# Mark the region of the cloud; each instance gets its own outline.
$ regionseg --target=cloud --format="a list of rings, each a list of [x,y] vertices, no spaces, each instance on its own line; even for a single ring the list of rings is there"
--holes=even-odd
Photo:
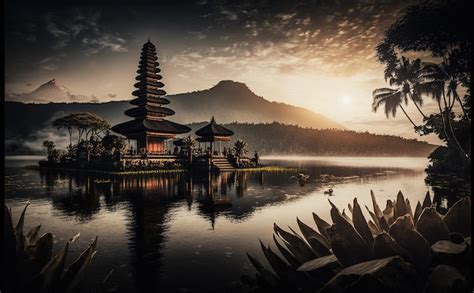
[[[189,31],[191,32],[187,32],[192,35],[198,40],[202,40],[207,38],[207,35],[202,32],[198,31]]]
[[[85,49],[85,55],[88,56],[98,53],[103,50],[108,50],[112,52],[128,52],[126,45],[127,41],[117,33],[104,32],[100,25],[101,13],[95,10],[83,11],[79,9],[75,9],[68,17],[54,15],[49,13],[45,16],[47,32],[52,36],[54,41],[50,48],[57,50],[61,50],[65,48],[74,40],[78,40]]]
[[[61,61],[66,57],[66,53],[60,53],[55,55],[44,58],[37,63],[40,67],[40,69],[47,71],[55,71],[59,68],[60,64]]]
[[[96,54],[105,49],[109,49],[113,52],[127,52],[128,50],[126,46],[126,40],[120,37],[109,34],[105,34],[92,37],[86,37],[82,39],[82,44],[86,45],[85,55],[87,56],[91,55]]]

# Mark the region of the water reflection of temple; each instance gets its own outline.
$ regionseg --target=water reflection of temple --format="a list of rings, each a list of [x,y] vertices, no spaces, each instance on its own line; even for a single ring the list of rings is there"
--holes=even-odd
[[[232,172],[216,174],[168,173],[151,175],[112,177],[80,173],[66,173],[48,172],[40,174],[42,184],[47,194],[50,194],[53,208],[67,216],[73,216],[83,221],[89,221],[95,214],[118,205],[127,210],[128,247],[132,258],[133,275],[139,292],[166,290],[160,286],[160,280],[164,247],[167,240],[171,217],[178,206],[194,210],[202,217],[208,220],[210,229],[218,226],[214,224],[224,217],[233,221],[244,221],[257,209],[287,200],[287,194],[304,195],[314,191],[320,183],[315,181],[301,188],[291,177],[292,173],[285,172]],[[330,174],[339,178],[358,177],[350,180],[367,180],[384,170],[352,170],[348,168],[333,169],[319,168],[311,173],[312,178],[317,178],[322,174]],[[406,177],[408,171],[403,171]]]

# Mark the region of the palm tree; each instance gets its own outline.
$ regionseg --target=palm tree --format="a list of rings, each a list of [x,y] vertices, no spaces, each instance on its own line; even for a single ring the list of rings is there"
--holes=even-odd
[[[417,85],[420,81],[420,77],[422,68],[422,64],[420,59],[416,59],[412,61],[405,57],[403,55],[400,61],[399,59],[397,63],[389,65],[385,68],[384,76],[385,80],[389,82],[390,86],[395,86],[402,94],[406,102],[410,98],[413,102],[415,106],[423,117],[426,118],[426,116],[422,111],[420,107],[423,103],[423,100],[420,94],[416,91]]]
[[[240,139],[234,143],[233,149],[236,157],[239,159],[248,153],[248,144],[244,141]]]
[[[427,63],[424,64],[421,77],[422,77],[422,81],[417,86],[416,91],[421,94],[429,95],[437,101],[438,106],[443,122],[443,129],[447,142],[452,142],[462,157],[470,161],[470,157],[464,150],[460,144],[455,134],[452,124],[452,109],[456,101],[458,101],[465,117],[469,119],[461,100],[457,92],[457,88],[459,84],[455,67],[456,65],[454,60],[448,57],[441,64]],[[442,101],[444,105],[444,109],[441,105]],[[448,127],[450,133],[447,132]]]
[[[192,161],[192,157],[193,151],[196,145],[196,140],[190,135],[189,135],[183,139],[183,145],[187,148],[188,162],[191,163]]]
[[[402,106],[403,102],[408,103],[407,96],[403,94],[403,92],[399,89],[384,88],[380,88],[373,91],[373,101],[372,108],[373,112],[377,112],[378,108],[384,104],[384,111],[387,118],[388,118],[390,114],[395,117],[397,112],[397,108],[401,109],[407,118],[412,124],[417,131],[420,128],[413,121]]]

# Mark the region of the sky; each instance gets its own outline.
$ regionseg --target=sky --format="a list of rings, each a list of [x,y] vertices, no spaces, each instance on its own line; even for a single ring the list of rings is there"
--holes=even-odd
[[[7,97],[13,93],[29,92],[53,78],[77,94],[86,95],[88,100],[102,101],[131,99],[141,47],[149,37],[156,46],[167,93],[173,94],[210,88],[221,80],[227,79],[246,83],[251,90],[266,99],[304,107],[327,116],[350,129],[403,136],[439,143],[435,137],[417,137],[407,119],[399,112],[396,118],[387,119],[382,111],[374,114],[371,110],[373,89],[387,86],[383,78],[383,66],[375,58],[375,49],[389,25],[394,22],[410,1],[388,0],[318,0],[308,1],[286,0],[258,0],[236,1],[210,0],[180,1],[112,1],[106,0],[90,1],[18,1],[6,0],[6,14],[5,81]],[[421,117],[413,106],[407,109],[415,121],[421,121]],[[434,105],[428,102],[424,108],[435,111]]]

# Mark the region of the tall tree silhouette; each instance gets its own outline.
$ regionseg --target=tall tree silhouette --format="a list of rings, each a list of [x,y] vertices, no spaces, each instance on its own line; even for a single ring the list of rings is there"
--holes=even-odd
[[[387,119],[391,113],[394,118],[397,112],[397,108],[401,109],[409,121],[411,122],[415,129],[419,128],[413,121],[402,106],[403,102],[408,103],[408,99],[406,95],[399,89],[385,88],[380,88],[373,91],[373,99],[372,110],[376,113],[380,106],[384,105],[384,111],[387,117]]]
[[[457,88],[459,83],[458,76],[456,72],[457,65],[453,59],[448,56],[441,64],[428,63],[424,64],[422,78],[423,76],[424,81],[417,85],[417,93],[431,95],[437,102],[442,119],[444,132],[448,143],[452,143],[456,148],[464,160],[465,159],[470,161],[470,157],[461,145],[457,137],[453,128],[453,122],[454,116],[452,109],[456,101],[460,102],[465,118],[469,119],[464,108],[457,92]]]
[[[420,59],[416,59],[412,61],[403,56],[400,60],[397,60],[395,64],[391,63],[387,65],[384,74],[385,80],[389,82],[390,86],[396,86],[403,95],[403,96],[406,101],[410,98],[422,116],[426,119],[426,116],[419,107],[423,105],[423,100],[416,90],[417,86],[420,81],[421,72],[422,64]]]

